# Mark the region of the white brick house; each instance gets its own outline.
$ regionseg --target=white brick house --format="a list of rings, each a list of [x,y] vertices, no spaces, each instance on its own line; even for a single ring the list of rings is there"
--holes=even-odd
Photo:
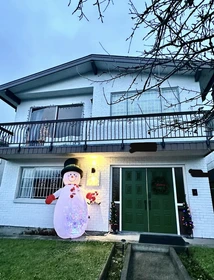
[[[7,160],[0,190],[1,201],[0,208],[0,225],[9,226],[52,228],[54,205],[45,205],[45,197],[61,186],[60,172],[66,159],[72,157],[77,158],[84,173],[81,184],[85,192],[98,190],[100,205],[95,204],[88,207],[90,217],[87,230],[100,231],[109,231],[110,202],[115,201],[119,210],[119,231],[153,232],[182,234],[181,215],[182,203],[186,200],[191,210],[194,227],[193,236],[198,237],[214,238],[214,217],[212,200],[207,172],[207,163],[206,156],[214,147],[211,138],[212,130],[207,130],[208,119],[201,127],[190,126],[189,130],[182,129],[172,130],[170,124],[176,120],[191,120],[205,113],[197,111],[197,106],[192,107],[184,101],[200,91],[200,80],[195,73],[189,72],[184,75],[178,74],[171,77],[161,87],[162,94],[172,103],[180,103],[175,107],[168,107],[165,99],[159,97],[156,88],[144,93],[141,98],[132,102],[128,99],[111,106],[105,101],[114,102],[125,94],[135,74],[125,75],[111,82],[109,80],[119,65],[129,66],[139,63],[139,59],[127,57],[99,55],[91,55],[0,86],[0,97],[17,110],[14,123],[0,123],[0,157]],[[143,87],[147,74],[145,73],[139,76],[130,94]],[[141,144],[138,151],[130,151],[130,144]],[[193,175],[191,170],[200,170],[205,176]],[[99,184],[88,183],[93,175]],[[162,184],[165,189],[158,189]],[[95,173],[90,172],[95,167]],[[190,91],[183,91],[184,87]]]

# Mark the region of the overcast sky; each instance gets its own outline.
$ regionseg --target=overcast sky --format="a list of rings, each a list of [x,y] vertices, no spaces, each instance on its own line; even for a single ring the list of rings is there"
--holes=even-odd
[[[89,19],[89,22],[84,19],[79,21],[78,14],[72,15],[74,8],[74,4],[78,0],[73,0],[73,6],[68,6],[69,0],[22,0],[20,1],[14,0],[1,1],[0,18],[0,38],[1,42],[0,53],[1,70],[0,75],[0,84],[8,82],[49,68],[90,54],[97,54],[106,53],[104,49],[110,54],[123,55],[137,55],[139,51],[144,48],[142,41],[143,36],[139,31],[134,40],[129,51],[129,44],[126,40],[131,33],[132,23],[129,13],[129,6],[126,0],[116,0],[114,4],[110,6],[105,13],[104,23],[99,22],[97,11],[91,4],[93,1],[89,0],[90,4],[87,5],[85,11]],[[13,121],[14,117],[8,107],[1,102],[0,113],[0,122]]]

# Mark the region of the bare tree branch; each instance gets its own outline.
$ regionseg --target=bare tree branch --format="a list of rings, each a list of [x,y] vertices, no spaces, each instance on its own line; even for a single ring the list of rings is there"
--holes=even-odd
[[[113,5],[113,0],[94,0],[96,1],[92,4],[97,8],[98,14],[98,19],[102,21],[100,22],[103,22],[104,15],[103,14],[107,9],[112,2]],[[79,18],[80,20],[84,18],[88,20],[85,13],[84,12],[84,3],[91,1],[89,0],[78,0],[78,2],[72,13],[73,14],[74,14],[78,12],[80,13],[79,16]],[[71,0],[69,0],[68,6],[72,6],[71,5],[73,1]],[[103,5],[104,7],[102,11],[102,9]]]
[[[169,128],[174,126],[174,129],[187,129],[192,126],[196,126],[195,132],[197,129],[197,125],[206,123],[208,119],[213,118],[214,110],[212,100],[205,100],[205,104],[210,106],[210,110],[208,114],[201,114],[201,109],[203,105],[200,100],[201,96],[199,92],[195,92],[194,96],[182,101],[178,101],[177,105],[170,103],[160,90],[164,82],[168,82],[169,78],[178,73],[196,72],[206,66],[211,69],[214,68],[214,0],[149,0],[139,8],[134,4],[134,0],[126,0],[129,5],[129,14],[133,23],[132,31],[127,39],[130,49],[132,42],[137,30],[143,30],[142,37],[144,43],[149,39],[153,39],[153,43],[149,48],[140,50],[139,65],[128,67],[115,67],[115,75],[109,72],[110,76],[108,80],[105,79],[101,82],[114,82],[115,80],[132,74],[133,78],[125,93],[117,100],[112,103],[106,99],[106,102],[111,105],[129,99],[134,100],[139,98],[145,92],[152,89],[159,89],[159,98],[162,98],[169,107],[177,106],[178,104],[195,102],[196,106],[202,106],[198,109],[200,114],[196,115],[194,120],[178,122],[176,118],[174,123],[168,124]],[[97,9],[99,21],[103,22],[104,18],[103,14],[113,1],[109,0],[94,0],[93,6]],[[72,14],[79,13],[79,19],[87,18],[84,12],[84,4],[91,0],[79,0]],[[146,78],[144,84],[139,90],[136,85],[137,80],[146,72]],[[214,84],[210,91],[214,93]],[[69,0],[69,7],[74,1]],[[162,73],[158,73],[161,67]],[[169,70],[163,73],[166,68]],[[132,92],[128,96],[127,92]],[[103,73],[99,76],[106,74],[107,73]],[[183,91],[186,89],[179,89]]]

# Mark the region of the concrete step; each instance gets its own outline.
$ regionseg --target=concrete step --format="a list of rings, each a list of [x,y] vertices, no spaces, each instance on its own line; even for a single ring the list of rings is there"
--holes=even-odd
[[[162,279],[165,280],[169,280],[173,279],[175,280],[179,280],[179,277],[170,258],[167,254],[163,253],[145,252],[133,252],[130,261],[128,275],[128,279],[133,280],[138,280],[142,279],[149,280],[158,280]]]
[[[191,279],[176,253],[173,247],[168,246],[164,245],[155,245],[149,244],[145,245],[137,244],[129,244],[127,249],[125,258],[124,265],[121,275],[121,280],[189,280]]]

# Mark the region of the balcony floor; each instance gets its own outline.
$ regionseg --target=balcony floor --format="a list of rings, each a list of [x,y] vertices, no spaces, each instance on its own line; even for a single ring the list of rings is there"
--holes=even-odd
[[[145,156],[154,157],[163,157],[192,156],[203,157],[211,153],[214,149],[214,141],[210,141],[210,145],[208,148],[206,141],[182,142],[174,142],[165,142],[165,147],[162,142],[157,143],[157,151],[151,151],[139,149],[134,152],[130,153],[130,143],[126,143],[122,146],[121,144],[104,144],[100,145],[96,144],[84,146],[85,145],[67,145],[55,146],[53,143],[53,146],[24,146],[19,148],[19,146],[7,147],[0,147],[0,157],[6,160],[17,159],[29,159],[29,155],[33,155],[33,158],[63,158],[68,155],[83,157],[91,153],[96,153],[101,155],[105,155],[105,157],[124,157],[128,155],[135,157]]]

